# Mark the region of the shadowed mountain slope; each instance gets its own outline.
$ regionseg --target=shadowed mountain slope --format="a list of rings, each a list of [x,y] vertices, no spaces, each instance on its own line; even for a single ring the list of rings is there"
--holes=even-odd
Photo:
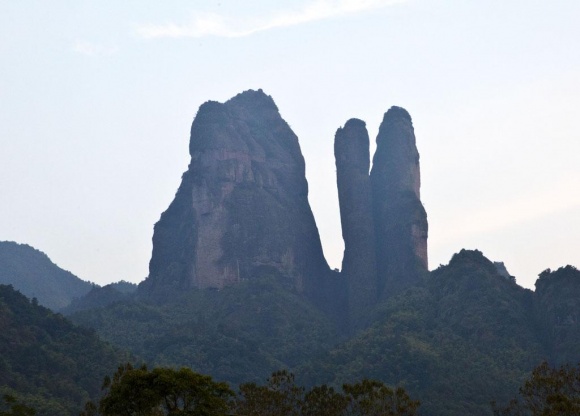
[[[36,297],[39,303],[56,311],[68,305],[74,299],[82,296],[90,291],[92,287],[91,283],[82,280],[71,273],[60,268],[51,261],[46,254],[25,244],[18,244],[14,242],[2,241],[0,245],[0,284],[12,285],[18,290],[30,298]]]
[[[59,314],[55,314],[48,309],[32,302],[10,286],[0,285],[0,394],[14,394],[39,411],[38,416],[56,416],[77,415],[85,402],[99,394],[103,377],[113,371],[120,362],[127,359],[127,355],[119,353],[99,339],[93,331],[76,326]]]

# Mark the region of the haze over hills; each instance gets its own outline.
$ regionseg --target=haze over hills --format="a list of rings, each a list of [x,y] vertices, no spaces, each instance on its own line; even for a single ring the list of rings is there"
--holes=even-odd
[[[102,338],[143,358],[150,365],[186,366],[232,383],[263,380],[273,371],[285,367],[295,372],[299,380],[307,384],[329,383],[335,386],[368,376],[402,386],[422,402],[423,415],[490,415],[489,401],[510,399],[528,373],[544,358],[555,363],[580,361],[580,272],[572,266],[541,273],[535,292],[519,287],[502,263],[493,264],[480,251],[460,250],[447,265],[428,272],[427,215],[420,199],[420,166],[412,120],[407,110],[394,106],[383,115],[371,169],[368,132],[364,120],[351,119],[337,130],[334,143],[342,227],[345,247],[342,272],[330,270],[322,252],[318,231],[308,201],[308,186],[298,139],[280,115],[273,99],[260,90],[249,90],[223,103],[207,102],[201,106],[192,124],[189,149],[191,160],[173,201],[155,225],[149,275],[133,295],[108,288],[96,288],[64,310],[75,323],[94,328]]]
[[[25,244],[6,241],[0,241],[0,284],[12,285],[29,298],[37,298],[39,303],[54,310],[58,310],[68,305],[75,298],[79,298],[91,290],[92,284],[82,280],[68,271],[61,269],[50,260],[46,254]]]
[[[66,308],[86,295],[93,299],[93,306],[96,306],[95,299],[102,290],[110,292],[108,298],[117,294],[118,297],[136,290],[136,285],[128,282],[121,281],[107,285],[102,288],[98,285],[83,280],[68,271],[62,269],[52,262],[46,254],[26,244],[20,244],[8,241],[0,241],[0,284],[11,285],[17,290],[29,298],[36,298],[40,304],[49,308],[54,311],[59,311]]]

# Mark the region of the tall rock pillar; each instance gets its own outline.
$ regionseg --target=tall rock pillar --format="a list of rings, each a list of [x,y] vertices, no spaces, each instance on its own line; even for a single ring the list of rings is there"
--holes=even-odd
[[[153,248],[148,277],[139,287],[140,294],[152,296],[193,288],[221,288],[239,281],[264,276],[275,276],[285,279],[294,289],[311,297],[316,297],[324,280],[331,272],[324,258],[317,228],[308,201],[308,186],[305,176],[305,164],[296,136],[280,115],[274,101],[261,90],[255,91],[250,90],[242,93],[224,103],[207,102],[201,106],[192,124],[190,146],[191,161],[174,200],[155,226],[153,238]]]
[[[399,107],[393,107],[385,113],[377,138],[377,146],[370,175],[374,216],[379,291],[383,298],[396,293],[418,281],[422,272],[428,269],[427,246],[428,223],[425,210],[420,200],[420,176],[419,157],[411,118],[407,111]]]
[[[374,304],[377,300],[376,254],[370,178],[369,177],[370,160],[369,149],[369,138],[364,121],[356,119],[350,119],[345,125],[336,132],[334,146],[342,233],[345,245],[344,255],[342,265],[342,272],[346,277],[347,282],[350,314],[352,319],[357,320],[366,308]]]

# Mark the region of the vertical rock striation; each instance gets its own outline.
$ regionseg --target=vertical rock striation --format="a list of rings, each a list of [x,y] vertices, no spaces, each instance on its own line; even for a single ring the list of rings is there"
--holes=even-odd
[[[369,147],[369,136],[364,122],[357,119],[350,119],[345,125],[336,131],[334,146],[342,233],[345,245],[345,249],[342,264],[342,273],[347,276],[349,303],[352,318],[356,319],[367,307],[374,304],[377,298],[376,255],[370,178],[369,177],[370,162]]]
[[[260,90],[240,93],[225,103],[207,102],[201,106],[192,124],[190,146],[191,163],[183,178],[174,200],[155,226],[149,276],[140,286],[140,293],[158,293],[162,291],[192,288],[217,288],[265,274],[282,276],[298,291],[311,295],[320,287],[319,281],[329,276],[329,268],[324,258],[317,228],[307,199],[308,185],[305,176],[305,167],[297,137],[280,115],[274,101]]]
[[[370,176],[372,191],[377,257],[379,289],[383,297],[396,293],[418,281],[422,271],[427,271],[428,264],[427,251],[427,239],[428,227],[426,213],[420,199],[420,178],[419,157],[411,118],[407,111],[399,107],[393,107],[385,113],[377,138],[377,147],[373,160],[373,165]]]

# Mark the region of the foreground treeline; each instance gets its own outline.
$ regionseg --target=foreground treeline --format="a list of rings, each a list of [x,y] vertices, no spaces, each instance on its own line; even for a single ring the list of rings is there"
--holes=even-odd
[[[189,369],[156,368],[150,371],[146,366],[134,367],[130,364],[121,365],[111,379],[108,375],[104,380],[101,397],[97,402],[89,401],[79,416],[154,416],[177,415],[206,416],[411,416],[418,415],[419,401],[411,399],[404,389],[400,387],[393,389],[378,381],[365,379],[355,384],[344,384],[340,392],[326,385],[314,387],[308,390],[296,384],[292,373],[284,370],[273,373],[264,386],[251,383],[243,383],[236,394],[225,382],[216,382],[209,376],[196,373]],[[569,365],[553,368],[545,362],[535,369],[519,390],[519,394],[507,404],[490,403],[489,414],[496,416],[580,416],[580,364],[574,367]],[[36,409],[8,394],[0,404],[0,416],[33,416],[37,414]]]
[[[411,399],[402,387],[392,389],[380,382],[366,379],[356,384],[344,384],[341,392],[325,385],[313,387],[309,391],[295,383],[293,374],[284,370],[276,372],[268,379],[266,384],[247,383],[240,385],[238,394],[234,393],[226,383],[213,381],[211,377],[196,373],[187,368],[176,370],[168,368],[156,368],[150,371],[144,366],[137,368],[127,364],[118,368],[112,379],[107,377],[103,385],[104,394],[98,403],[88,402],[81,416],[123,416],[200,415],[291,416],[391,415],[396,416],[412,416],[417,414],[419,402]]]
[[[289,416],[417,416],[420,401],[411,399],[402,386],[393,389],[378,381],[365,379],[355,384],[344,384],[340,392],[326,385],[316,386],[308,390],[296,384],[292,373],[285,370],[274,372],[265,385],[246,383],[240,385],[238,393],[234,393],[226,383],[214,381],[210,376],[198,374],[187,368],[176,370],[168,368],[156,368],[150,371],[144,366],[137,368],[128,364],[119,367],[113,378],[105,378],[102,397],[98,403],[88,402],[81,416],[137,416],[188,415]],[[580,416],[580,363],[576,367],[568,365],[553,369],[545,361],[535,369],[519,390],[519,394],[506,405],[491,404],[490,408],[495,416]]]
[[[499,407],[493,402],[494,416],[580,416],[580,363],[576,367],[565,365],[558,368],[552,368],[545,362],[533,370],[531,376],[519,390],[519,394],[505,407]]]

